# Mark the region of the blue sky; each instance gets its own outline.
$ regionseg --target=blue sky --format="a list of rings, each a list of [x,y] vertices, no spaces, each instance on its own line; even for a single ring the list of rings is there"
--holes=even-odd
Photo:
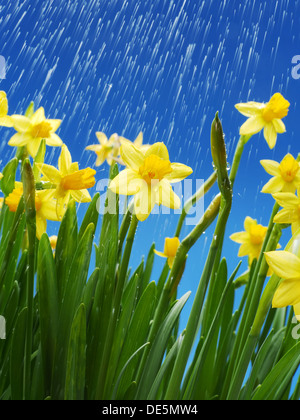
[[[229,164],[232,159],[238,136],[239,127],[246,119],[233,108],[236,103],[251,100],[266,102],[274,92],[281,92],[291,103],[290,112],[286,119],[287,133],[280,135],[275,149],[270,151],[261,133],[257,135],[246,145],[234,191],[233,206],[226,232],[223,255],[227,258],[230,273],[238,263],[238,246],[227,239],[232,232],[243,230],[243,220],[248,214],[266,226],[273,204],[273,198],[259,192],[269,178],[259,163],[260,159],[274,159],[280,161],[287,152],[297,155],[299,151],[299,108],[298,101],[300,81],[292,79],[292,58],[300,53],[299,28],[300,1],[281,0],[277,2],[224,0],[142,0],[97,0],[47,1],[17,0],[13,2],[0,2],[1,54],[6,60],[6,79],[0,81],[0,88],[8,93],[10,113],[23,113],[32,99],[37,106],[44,106],[47,117],[64,119],[58,133],[69,148],[74,159],[83,167],[94,163],[94,154],[83,150],[88,145],[96,142],[95,131],[104,131],[108,136],[116,132],[132,140],[143,130],[145,144],[163,140],[169,148],[171,160],[185,163],[194,169],[192,180],[207,178],[213,170],[210,152],[210,127],[216,111],[219,111],[225,134]],[[162,250],[165,236],[173,236],[178,216],[154,215],[139,226],[131,263],[134,268],[155,240],[157,249]],[[190,253],[185,273],[178,294],[191,290],[195,293],[213,231],[210,227]],[[6,145],[13,131],[0,128],[1,167],[13,156],[13,149]],[[48,148],[46,161],[56,164],[59,150]],[[102,165],[97,172],[97,181],[108,176],[108,165]],[[153,279],[165,263],[157,257]],[[204,201],[206,206],[217,191],[216,186]],[[285,244],[291,232],[285,231],[281,243]],[[51,224],[50,234],[57,232],[58,224]],[[187,234],[192,227],[185,226],[182,234]],[[247,267],[245,258],[241,271]],[[187,305],[187,313],[192,300],[192,296]]]

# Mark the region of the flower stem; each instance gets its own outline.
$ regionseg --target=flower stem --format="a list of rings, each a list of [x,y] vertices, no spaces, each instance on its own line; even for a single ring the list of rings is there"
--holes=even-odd
[[[174,237],[179,237],[182,229],[183,224],[188,213],[193,206],[206,194],[215,183],[217,179],[217,173],[215,170],[210,176],[204,183],[196,192],[193,196],[188,199],[184,205],[182,212],[179,219],[175,234]]]
[[[26,224],[28,235],[28,259],[27,282],[27,303],[28,311],[26,333],[26,338],[24,362],[24,388],[23,392],[25,401],[29,399],[30,391],[31,363],[32,343],[33,313],[33,304],[34,282],[35,252],[36,230],[36,220],[35,197],[35,185],[33,173],[29,159],[25,159],[23,165],[22,170],[23,192],[24,196],[25,214]]]

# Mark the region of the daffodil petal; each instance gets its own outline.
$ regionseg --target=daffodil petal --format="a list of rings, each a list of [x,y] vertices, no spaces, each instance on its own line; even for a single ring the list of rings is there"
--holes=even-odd
[[[154,249],[155,250],[153,250],[155,254],[161,257],[165,258],[169,257],[162,252],[160,252]]]
[[[5,91],[0,91],[0,117],[5,117],[7,115],[8,111],[8,103],[7,96]]]
[[[155,155],[161,158],[162,159],[169,161],[169,155],[168,150],[164,143],[160,142],[157,142],[149,147],[145,153],[145,158],[149,157],[151,155]]]
[[[263,167],[267,173],[273,176],[276,176],[280,175],[280,168],[279,170],[280,165],[279,163],[273,160],[261,160],[260,162]]]
[[[294,235],[300,227],[300,220],[298,215],[298,220],[296,220],[292,223],[291,227],[292,231],[292,235]]]
[[[300,302],[300,277],[295,279],[285,280],[281,282],[273,298],[272,306],[277,308],[286,307],[284,306],[294,305]]]
[[[250,229],[252,225],[256,224],[257,222],[256,220],[251,218],[252,217],[247,216],[244,221],[244,225],[245,231],[249,231],[249,229]]]
[[[299,206],[300,204],[300,198],[299,198],[294,194],[286,192],[281,192],[279,193],[273,194],[273,197],[277,202],[280,206],[288,208],[294,208]]]
[[[268,123],[264,126],[264,137],[268,144],[270,149],[273,149],[276,144],[277,137],[277,133],[272,122]]]
[[[103,151],[103,147],[100,145],[94,144],[96,145],[90,145],[85,148],[85,150],[89,150],[92,151],[96,153],[99,153],[102,149]]]
[[[65,144],[63,144],[61,149],[61,153],[59,158],[58,161],[58,166],[59,170],[63,175],[67,175],[69,172],[70,167],[72,163],[72,158],[70,153],[69,150]]]
[[[32,125],[30,120],[28,117],[21,115],[12,115],[11,117],[13,125],[16,131],[23,133],[29,130]]]
[[[248,243],[244,243],[240,246],[238,254],[238,257],[241,257],[249,255],[252,253],[252,249]]]
[[[45,114],[44,109],[45,108],[41,107],[31,116],[33,117],[30,118],[32,125],[36,125],[41,123],[41,122],[45,121]]]
[[[181,205],[181,201],[179,197],[175,194],[169,182],[163,179],[164,180],[160,181],[158,191],[157,204],[162,205],[169,208],[175,209],[179,209]]]
[[[80,203],[84,203],[89,202],[91,201],[91,197],[87,189],[82,189],[84,190],[71,190],[70,193],[72,197],[73,197],[76,202]]]
[[[249,234],[246,232],[235,232],[237,233],[233,233],[230,237],[231,240],[237,243],[241,244],[248,240],[249,240]]]
[[[137,147],[141,147],[143,143],[143,132],[140,132],[134,142],[134,145]]]
[[[42,139],[36,138],[37,139],[33,139],[26,144],[28,152],[33,158],[35,157],[37,153],[41,143]]]
[[[298,212],[292,209],[284,209],[280,211],[279,211],[273,219],[274,223],[284,223],[289,224],[294,222],[298,220],[299,219]]]
[[[131,143],[124,143],[121,147],[120,151],[121,155],[123,161],[127,167],[133,170],[138,171],[140,166],[143,164],[145,157],[143,153]]]
[[[12,136],[8,143],[10,146],[19,147],[21,147],[25,145],[29,142],[31,141],[31,137],[29,134],[23,133],[16,133],[16,134]]]
[[[172,269],[172,267],[174,263],[175,257],[169,257],[167,261],[168,263],[169,268]]]
[[[146,220],[153,209],[155,205],[155,193],[151,188],[151,187],[146,184],[147,185],[143,185],[143,188],[135,195],[134,204],[135,214],[138,220],[142,221]]]
[[[7,127],[13,127],[13,122],[10,116],[2,116],[4,117],[0,117],[0,126]]]
[[[289,252],[285,251],[271,251],[264,253],[266,260],[271,269],[281,278],[286,279],[296,279],[300,277],[300,259],[295,255]]]
[[[62,146],[63,142],[57,134],[53,133],[51,133],[49,137],[46,140],[46,144],[50,146],[57,147]]]
[[[276,176],[274,177],[273,177],[263,186],[262,191],[264,193],[268,193],[272,194],[280,192],[284,187],[285,183],[282,177]]]
[[[247,103],[240,103],[235,105],[235,108],[243,115],[247,117],[251,117],[253,116],[260,115],[261,112],[265,105],[263,103],[253,102],[255,101],[251,101]]]
[[[65,213],[70,197],[70,193],[68,190],[65,195],[62,196],[57,198],[56,207],[57,216],[59,220],[63,220],[62,219]]]
[[[265,122],[261,116],[255,116],[248,118],[248,119],[240,128],[240,135],[252,135],[257,133],[262,130],[265,125]]]
[[[167,179],[170,183],[174,183],[179,182],[184,179],[188,176],[193,173],[193,171],[190,167],[180,163],[173,163],[171,164],[172,172],[169,174],[165,175],[164,179]]]
[[[146,182],[138,175],[138,173],[130,169],[125,169],[118,174],[111,182],[109,187],[113,192],[117,194],[130,195],[138,193],[139,192],[145,183],[145,187],[147,186]]]
[[[295,315],[298,321],[300,321],[300,301],[299,303],[295,304],[293,308],[294,310]]]
[[[60,119],[47,119],[47,121],[51,126],[51,130],[53,133],[58,130],[58,129],[60,126],[62,122],[62,120]]]
[[[39,240],[44,232],[45,234],[47,227],[47,220],[37,212],[36,217],[36,235]]]
[[[46,164],[39,163],[35,163],[36,166],[46,179],[46,180],[55,184],[59,184],[61,180],[61,175],[59,171],[54,166]]]
[[[108,141],[107,136],[102,132],[96,132],[96,136],[98,140],[101,145],[106,145]]]
[[[277,133],[284,133],[286,132],[286,128],[285,125],[281,119],[273,119],[272,122],[274,128]]]

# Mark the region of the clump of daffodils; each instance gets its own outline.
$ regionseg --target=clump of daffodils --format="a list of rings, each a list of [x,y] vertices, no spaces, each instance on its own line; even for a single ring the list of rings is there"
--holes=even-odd
[[[280,93],[275,93],[267,103],[247,102],[235,106],[248,119],[242,126],[232,165],[228,165],[225,138],[221,121],[217,112],[211,127],[210,145],[213,163],[212,174],[184,205],[176,228],[165,236],[163,250],[154,244],[135,270],[131,268],[132,254],[139,252],[136,241],[141,222],[151,224],[149,217],[156,205],[180,210],[181,200],[172,187],[192,174],[193,169],[183,163],[173,162],[165,143],[144,144],[142,131],[133,142],[117,133],[107,137],[101,130],[96,133],[98,143],[85,147],[96,154],[95,167],[83,167],[73,160],[70,150],[57,133],[62,121],[46,117],[42,107],[34,111],[33,103],[24,115],[8,114],[8,102],[5,92],[0,92],[0,125],[16,131],[7,144],[17,148],[15,157],[0,171],[0,186],[3,194],[0,203],[0,399],[103,400],[219,400],[300,399],[299,379],[294,381],[300,361],[300,346],[291,333],[294,313],[300,321],[300,180],[299,161],[290,154],[277,161],[266,158],[260,162],[270,178],[261,191],[274,197],[274,206],[267,227],[248,216],[244,218],[244,230],[231,234],[230,239],[239,245],[238,258],[247,257],[249,269],[236,279],[241,260],[232,274],[228,273],[227,250],[222,248],[234,196],[233,189],[243,150],[250,137],[262,130],[270,149],[275,147],[278,134],[286,131],[283,119],[287,116],[290,104]],[[99,217],[99,192],[92,196],[99,166],[106,162],[110,167],[105,213]],[[206,208],[196,224],[183,233],[183,224],[191,209],[204,194]],[[292,236],[284,251],[278,251],[282,229],[291,224]],[[58,165],[49,165],[46,152],[50,146],[59,147]],[[133,196],[122,217],[119,213],[119,195]],[[187,280],[196,285],[194,295],[188,292],[181,296],[179,284],[186,286]],[[246,286],[238,310],[234,311],[236,289]],[[167,260],[158,276],[152,266],[157,263],[155,255]],[[186,271],[192,251],[197,258],[196,271]],[[89,203],[81,221],[77,216],[77,203]],[[2,314],[7,320],[7,340],[1,341]],[[182,312],[189,298],[191,302],[187,322],[183,322]],[[55,222],[58,229],[57,235],[48,236],[49,221]],[[206,202],[207,191],[215,187],[211,203]],[[197,414],[197,405],[190,412]],[[206,259],[200,259],[208,250]]]

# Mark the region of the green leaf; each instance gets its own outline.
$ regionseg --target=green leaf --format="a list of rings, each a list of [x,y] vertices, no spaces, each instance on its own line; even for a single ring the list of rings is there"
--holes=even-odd
[[[70,200],[65,214],[63,218],[59,229],[55,253],[55,258],[58,282],[58,294],[60,304],[65,291],[66,283],[72,260],[76,251],[77,245],[77,223],[76,206],[74,200]]]
[[[100,194],[96,193],[91,202],[86,212],[80,227],[78,235],[78,240],[80,240],[84,233],[87,227],[90,223],[93,223],[95,227],[95,231],[96,230],[99,214],[99,210]]]
[[[127,362],[137,349],[141,347],[147,340],[147,336],[149,331],[150,323],[153,314],[153,310],[156,300],[156,287],[155,282],[151,282],[145,290],[138,303],[133,315],[122,350],[116,373],[116,377],[118,377],[121,371]],[[122,396],[128,387],[128,383],[132,382],[134,373],[138,360],[136,357],[131,364],[127,368],[120,383],[118,397]]]
[[[53,398],[63,398],[64,393],[67,356],[67,349],[65,343],[69,341],[71,325],[77,309],[81,302],[82,293],[87,280],[94,235],[94,224],[89,224],[82,238],[79,243],[71,264],[66,284],[59,317],[59,331],[57,339],[57,348],[54,366],[54,375],[52,391]]]
[[[149,352],[146,363],[144,367],[138,387],[137,395],[137,399],[145,399],[150,391],[153,383],[161,365],[162,360],[167,347],[168,342],[172,333],[172,331],[182,310],[190,295],[190,292],[188,292],[178,300],[174,303],[159,329],[159,330]]]
[[[300,361],[300,343],[297,343],[289,352],[285,354],[273,368],[268,375],[259,388],[255,393],[252,400],[280,400],[291,380],[295,372],[299,365]]]
[[[11,349],[10,366],[10,376],[11,396],[12,400],[23,400],[23,386],[24,364],[25,343],[26,335],[27,315],[29,309],[25,308],[19,313],[13,333]]]
[[[68,351],[67,362],[66,382],[65,389],[65,400],[84,400],[85,380],[86,352],[86,316],[84,304],[81,304],[76,313],[72,324]]]
[[[157,398],[157,394],[160,386],[167,373],[174,362],[178,353],[182,340],[184,333],[184,331],[178,338],[171,348],[162,364],[157,374],[147,397],[147,400],[154,400]],[[168,378],[165,379],[168,380]]]
[[[38,298],[39,310],[42,360],[44,369],[45,387],[46,392],[50,394],[51,386],[51,382],[53,370],[56,342],[58,331],[58,296],[56,272],[52,251],[49,239],[46,233],[41,236],[38,250],[37,277]]]

